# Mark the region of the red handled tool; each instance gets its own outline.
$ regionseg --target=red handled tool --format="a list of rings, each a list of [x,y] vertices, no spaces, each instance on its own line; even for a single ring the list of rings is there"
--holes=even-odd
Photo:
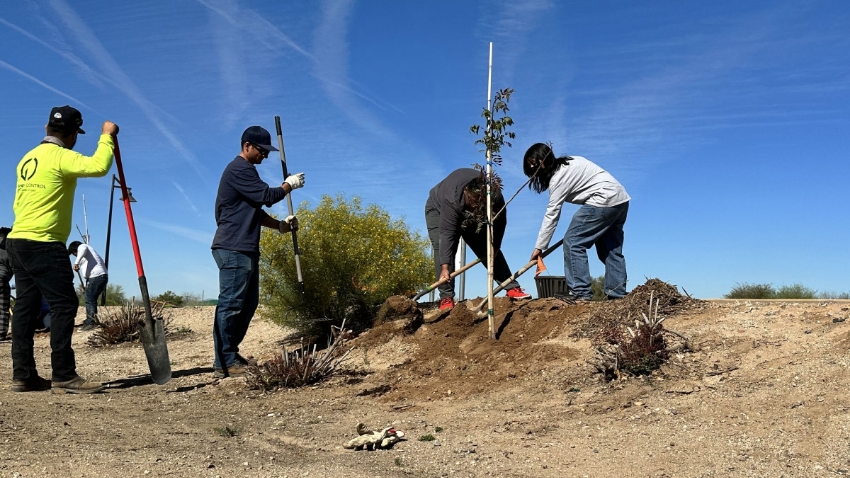
[[[152,317],[150,301],[146,279],[144,271],[129,197],[124,175],[117,136],[113,136],[114,146],[114,155],[118,170],[122,195],[126,213],[130,236],[135,258],[145,315],[144,320],[140,325],[140,339],[143,345],[153,382],[161,385],[167,383],[171,377],[171,368],[166,341],[164,324],[162,318],[155,319]]]

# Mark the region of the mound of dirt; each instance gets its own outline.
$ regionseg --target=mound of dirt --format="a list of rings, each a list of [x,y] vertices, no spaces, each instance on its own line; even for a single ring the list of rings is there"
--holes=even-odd
[[[491,391],[495,383],[506,384],[513,380],[525,380],[536,374],[553,373],[562,380],[568,380],[565,369],[577,370],[576,364],[583,367],[586,363],[580,358],[592,355],[593,345],[598,344],[606,330],[620,329],[649,312],[650,296],[659,314],[670,315],[701,302],[679,294],[676,287],[656,279],[651,279],[618,301],[568,303],[554,298],[514,301],[504,297],[496,298],[494,321],[495,340],[491,339],[487,316],[478,316],[470,310],[481,298],[459,303],[448,313],[435,308],[422,313],[415,302],[403,296],[390,297],[381,307],[374,327],[353,340],[352,345],[362,349],[364,367],[376,372],[376,377],[382,384],[381,395],[389,400],[406,399],[430,399],[448,394],[463,396]]]
[[[703,306],[703,301],[680,294],[676,286],[667,283],[655,278],[648,280],[628,293],[623,299],[603,302],[586,321],[574,324],[575,328],[572,335],[579,338],[588,338],[595,342],[599,342],[602,335],[608,330],[634,325],[634,320],[642,320],[642,314],[649,316],[657,313],[662,316],[670,315],[682,310]],[[652,302],[650,310],[650,299]]]
[[[387,310],[382,324],[361,334],[351,344],[364,350],[369,362],[366,366],[378,372],[378,378],[388,386],[381,389],[386,400],[425,400],[447,395],[463,396],[492,390],[493,384],[523,378],[552,366],[575,360],[581,355],[573,341],[565,340],[564,334],[569,324],[588,311],[587,307],[572,305],[552,298],[532,301],[513,301],[507,298],[496,298],[494,322],[497,340],[491,340],[487,316],[479,317],[469,309],[481,299],[458,303],[449,313],[435,309],[425,312],[424,324],[412,334],[400,334],[399,320],[388,322],[387,318],[408,313],[404,301],[392,299],[383,305]]]

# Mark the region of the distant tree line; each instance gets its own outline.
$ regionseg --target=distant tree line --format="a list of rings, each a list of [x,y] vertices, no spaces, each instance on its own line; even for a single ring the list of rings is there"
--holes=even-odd
[[[729,293],[725,294],[724,297],[730,299],[850,299],[850,293],[818,292],[799,283],[788,285],[784,285],[778,288],[769,283],[756,284],[744,283],[739,283],[734,286]]]

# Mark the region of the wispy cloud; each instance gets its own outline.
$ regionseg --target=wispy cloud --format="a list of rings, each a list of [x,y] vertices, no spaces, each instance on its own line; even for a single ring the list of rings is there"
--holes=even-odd
[[[188,228],[172,224],[144,219],[139,219],[139,222],[144,224],[167,232],[196,242],[202,243],[208,246],[212,243],[214,234],[206,231]]]
[[[334,105],[342,111],[354,122],[376,136],[387,139],[393,136],[392,132],[381,123],[372,112],[362,107],[357,101],[353,92],[349,86],[349,61],[347,35],[348,31],[348,21],[354,5],[354,1],[346,0],[342,1],[324,0],[322,4],[322,19],[314,34],[314,49],[317,61],[313,68],[313,75],[322,80],[322,88]]]
[[[110,80],[94,70],[77,56],[67,49],[60,49],[26,30],[0,17],[0,23],[22,35],[36,43],[60,56],[78,68],[78,70],[86,80],[98,87],[103,87],[103,82],[110,82]],[[52,24],[43,19],[43,24],[52,26]]]
[[[761,10],[711,29],[683,31],[679,36],[659,41],[654,35],[583,49],[569,57],[580,65],[590,65],[575,81],[580,82],[581,98],[572,92],[569,84],[554,88],[542,82],[535,85],[536,91],[522,91],[524,95],[535,94],[536,108],[547,108],[550,114],[518,122],[523,133],[546,132],[544,139],[553,141],[557,153],[585,155],[623,173],[621,180],[639,180],[660,163],[685,157],[689,151],[705,146],[704,130],[728,127],[796,124],[804,114],[808,124],[834,116],[824,102],[795,104],[787,109],[781,105],[803,97],[793,94],[800,91],[824,95],[829,91],[846,90],[848,74],[846,66],[824,62],[817,62],[832,74],[788,66],[796,51],[804,51],[819,42],[832,42],[830,38],[790,37],[786,34],[798,13],[783,7]],[[765,88],[765,75],[770,75],[771,88]],[[553,77],[546,77],[544,81],[558,81]]]
[[[184,198],[188,204],[195,213],[199,213],[198,209],[186,193],[184,189],[181,185],[176,182],[172,180],[171,182]]]
[[[25,78],[33,82],[58,95],[70,100],[72,102],[86,107],[90,109],[86,104],[70,95],[59,90],[26,73],[5,62],[0,59],[0,66]]]
[[[88,82],[102,89],[106,83],[116,87],[120,87],[117,83],[111,79],[103,75],[92,68],[68,49],[62,49],[48,43],[24,29],[0,17],[0,24],[4,25],[24,36],[48,50],[58,55],[78,68],[80,75]],[[172,115],[156,105],[152,105],[161,115],[165,116],[174,123],[180,123],[180,121]],[[57,30],[46,19],[42,19],[43,23],[52,27],[51,30]]]
[[[236,0],[196,0],[201,4],[210,9],[233,26],[243,35],[248,34],[261,43],[271,51],[281,52],[281,44],[309,59],[315,60],[314,56],[302,47],[270,22],[253,10],[241,7]]]
[[[202,180],[209,183],[209,172],[190,151],[165,124],[158,114],[157,109],[144,95],[129,76],[125,73],[111,55],[77,13],[63,0],[50,0],[50,4],[61,20],[75,37],[92,56],[100,68],[117,88],[139,107],[146,116],[177,151],[195,170]]]

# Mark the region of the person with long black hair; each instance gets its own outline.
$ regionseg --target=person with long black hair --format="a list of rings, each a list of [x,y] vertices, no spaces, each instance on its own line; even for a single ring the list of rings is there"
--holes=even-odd
[[[586,249],[595,246],[598,258],[605,264],[604,292],[609,299],[620,299],[626,294],[627,271],[623,252],[624,232],[623,228],[627,217],[630,198],[621,184],[609,173],[591,161],[581,156],[556,156],[548,144],[538,143],[530,147],[524,155],[523,168],[525,175],[531,178],[529,188],[539,193],[549,190],[549,201],[531,258],[533,261],[548,246],[558,224],[563,204],[567,202],[581,206],[574,215],[564,237],[564,265],[566,284],[569,290],[566,299],[585,301],[592,298],[590,274]]]

